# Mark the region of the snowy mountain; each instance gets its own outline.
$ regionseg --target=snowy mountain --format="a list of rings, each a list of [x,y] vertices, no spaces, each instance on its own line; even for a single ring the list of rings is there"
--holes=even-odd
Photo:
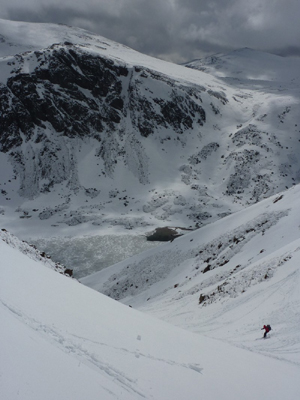
[[[194,399],[201,397],[212,399],[221,398],[225,400],[243,398],[249,400],[271,398],[277,400],[284,398],[298,400],[300,390],[299,371],[296,357],[294,364],[278,359],[266,358],[224,342],[178,328],[121,304],[86,287],[75,280],[69,279],[20,251],[23,245],[15,238],[11,237],[10,243],[0,239],[0,315],[1,319],[0,364],[0,389],[2,398],[11,400],[68,399],[78,400],[89,399],[114,399],[131,400],[136,399],[179,400],[183,398]],[[270,340],[259,340],[260,347],[270,351],[271,343],[276,351],[279,344],[275,328]],[[234,312],[243,319],[253,301],[249,299]],[[299,290],[288,293],[291,307],[299,303]],[[288,289],[281,284],[273,294],[273,299],[281,300],[279,290]],[[180,313],[179,303],[173,302],[172,311]],[[296,346],[295,342],[290,342],[291,357]],[[292,272],[293,266],[289,260],[285,267]],[[300,282],[294,273],[294,285]],[[290,281],[285,282],[291,287]]]
[[[299,313],[300,261],[299,212],[300,184],[290,189],[239,212],[222,219],[153,249],[149,250],[80,280],[82,283],[126,304],[188,330],[206,335],[272,358],[300,366],[300,324]],[[260,328],[267,323],[272,326],[271,340],[266,343],[260,342]]]
[[[34,24],[0,20],[0,215],[1,221],[0,242],[0,394],[9,400],[62,399],[193,399],[299,399],[300,386],[299,207],[300,188],[299,135],[300,59],[284,58],[247,49],[194,61],[185,66],[174,65],[144,55],[94,34],[64,25]],[[159,245],[146,241],[145,233],[167,225],[183,236]],[[266,323],[273,327],[266,340],[262,339],[261,327]],[[76,280],[69,278],[74,263]]]
[[[184,65],[189,68],[197,69],[222,79],[227,82],[233,83],[238,86],[247,85],[251,85],[254,89],[255,84],[271,89],[271,82],[276,83],[278,88],[282,85],[281,89],[294,88],[299,88],[299,70],[300,62],[299,58],[283,57],[272,54],[254,50],[249,48],[244,48],[230,52],[229,54],[218,54],[201,59],[192,61]]]
[[[1,182],[0,210],[4,227],[23,238],[39,238],[42,232],[51,237],[90,234],[124,233],[144,234],[160,226],[194,228],[208,224],[288,188],[300,181],[299,144],[299,59],[287,59],[245,49],[231,54],[191,63],[191,69],[152,58],[83,30],[60,25],[24,23],[0,20],[0,66],[1,125],[0,150]]]

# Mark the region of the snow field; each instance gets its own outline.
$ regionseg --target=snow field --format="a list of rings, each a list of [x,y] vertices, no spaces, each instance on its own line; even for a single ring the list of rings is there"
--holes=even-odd
[[[21,398],[26,400],[62,398],[82,399],[86,398],[127,399],[153,398],[158,399],[197,399],[201,397],[230,399],[243,397],[247,399],[271,397],[278,400],[285,394],[290,399],[296,399],[300,389],[300,383],[298,379],[299,368],[276,360],[268,360],[268,369],[264,357],[252,353],[215,340],[180,329],[116,302],[86,287],[43,266],[1,241],[0,248],[3,255],[0,266],[0,289],[1,335],[1,393],[11,400]]]

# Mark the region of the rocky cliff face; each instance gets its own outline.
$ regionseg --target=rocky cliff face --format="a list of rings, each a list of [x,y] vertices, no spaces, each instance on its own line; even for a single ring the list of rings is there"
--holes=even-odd
[[[139,226],[173,225],[198,226],[212,221],[291,186],[300,180],[298,113],[299,89],[292,98],[289,91],[277,93],[276,84],[269,90],[246,86],[245,82],[234,85],[202,73],[178,66],[175,74],[170,63],[170,75],[166,75],[166,64],[156,59],[152,68],[140,58],[140,62],[129,63],[120,52],[111,57],[98,47],[64,41],[46,48],[1,58],[0,113],[0,145],[1,165],[8,171],[1,179],[1,213],[6,214],[11,203],[22,218],[51,219],[51,223],[65,223],[71,226],[86,222],[99,226],[107,225],[121,225],[129,229]]]
[[[1,128],[2,134],[0,139],[1,151],[8,154],[16,172],[20,179],[20,195],[29,198],[34,198],[57,183],[65,182],[75,189],[79,184],[76,174],[76,161],[73,154],[80,141],[93,140],[97,148],[95,155],[103,160],[104,164],[103,174],[112,177],[116,163],[121,159],[133,170],[142,184],[148,182],[147,169],[148,160],[141,143],[141,138],[146,138],[163,130],[172,132],[173,136],[185,134],[187,130],[202,126],[205,121],[205,112],[201,105],[200,88],[190,88],[143,67],[129,67],[97,55],[90,54],[75,46],[66,43],[62,45],[54,45],[44,51],[38,51],[16,56],[6,64],[12,66],[11,76],[7,80],[6,84],[1,86]]]

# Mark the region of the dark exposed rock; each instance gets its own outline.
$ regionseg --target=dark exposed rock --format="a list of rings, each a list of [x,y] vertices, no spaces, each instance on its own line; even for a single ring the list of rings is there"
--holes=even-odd
[[[205,273],[211,270],[211,265],[207,265],[207,267],[206,267],[201,271],[204,273]]]
[[[208,295],[200,294],[199,300],[199,304],[201,304],[210,298],[209,297]]]
[[[64,271],[64,275],[67,275],[71,277],[73,276],[73,270],[71,269],[65,269]]]
[[[100,144],[94,156],[103,158],[106,175],[112,177],[118,159],[123,158],[125,165],[129,165],[142,184],[148,181],[146,159],[140,140],[155,134],[161,129],[171,129],[174,133],[181,134],[186,130],[203,125],[206,118],[199,93],[204,89],[186,87],[166,76],[142,67],[131,68],[120,62],[87,52],[69,42],[63,44],[55,44],[44,50],[26,53],[15,56],[13,71],[5,84],[0,86],[0,151],[9,153],[15,172],[20,178],[20,195],[30,198],[37,196],[42,192],[50,191],[54,184],[65,181],[70,187],[79,188],[80,185],[76,176],[76,160],[72,153],[70,140],[92,138]],[[153,82],[157,85],[158,93],[147,89]],[[132,129],[127,129],[129,119]],[[128,137],[128,141],[123,141],[123,137]],[[135,168],[132,160],[138,164]],[[42,178],[44,183],[40,185]],[[27,147],[22,146],[25,142]]]
[[[33,131],[34,125],[29,112],[18,98],[14,97],[8,87],[1,85],[0,88],[0,133],[1,131],[0,140],[0,151],[7,152],[11,149],[21,145],[22,143],[21,132],[27,137]]]
[[[224,105],[228,103],[228,100],[225,93],[223,92],[219,92],[211,90],[208,90],[207,93],[221,101]]]
[[[177,237],[181,236],[182,235],[178,234],[176,230],[166,227],[162,228],[157,228],[154,233],[148,236],[147,237],[147,241],[172,241]]]

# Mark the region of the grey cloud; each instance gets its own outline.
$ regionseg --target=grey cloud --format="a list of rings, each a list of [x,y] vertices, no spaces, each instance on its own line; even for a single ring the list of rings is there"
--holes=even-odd
[[[300,51],[298,40],[300,36],[300,27],[298,21],[300,14],[300,0],[287,0],[283,2],[272,0],[251,0],[213,0],[209,1],[195,0],[87,0],[83,3],[75,0],[65,0],[63,4],[56,0],[40,0],[38,6],[34,0],[23,0],[21,7],[19,0],[0,0],[1,11],[0,17],[17,20],[43,22],[64,23],[68,25],[78,26],[98,33],[103,36],[127,45],[141,52],[175,62],[182,62],[218,52],[225,52],[242,47],[246,47],[273,52],[284,55],[298,55]]]
[[[275,48],[270,51],[271,53],[285,57],[288,56],[300,57],[300,47],[290,46],[291,47],[280,48],[282,49],[277,49]]]

